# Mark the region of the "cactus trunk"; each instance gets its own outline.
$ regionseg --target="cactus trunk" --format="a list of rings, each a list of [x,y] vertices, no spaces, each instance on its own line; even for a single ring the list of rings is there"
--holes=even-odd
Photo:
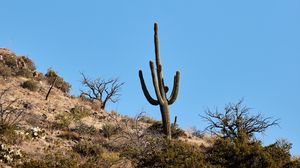
[[[155,54],[155,59],[156,69],[154,63],[155,62],[149,61],[152,78],[152,80],[154,87],[157,99],[152,98],[149,93],[145,83],[144,81],[143,74],[141,70],[139,72],[139,76],[141,84],[142,89],[145,96],[149,103],[153,105],[159,105],[161,113],[163,129],[164,133],[168,139],[171,139],[171,129],[170,118],[169,105],[173,104],[175,101],[177,97],[179,88],[179,84],[180,74],[178,70],[174,78],[174,84],[172,92],[169,98],[167,98],[168,87],[166,85],[165,87],[163,76],[162,66],[160,60],[159,49],[158,30],[158,26],[156,22],[154,25],[154,32]]]
[[[160,109],[162,118],[163,130],[164,134],[166,135],[168,139],[171,139],[171,131],[170,116],[169,108],[168,104],[162,104],[164,105],[160,105]]]

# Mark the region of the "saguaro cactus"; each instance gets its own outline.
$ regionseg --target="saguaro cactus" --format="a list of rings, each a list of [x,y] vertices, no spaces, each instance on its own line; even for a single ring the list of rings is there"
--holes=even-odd
[[[168,139],[171,139],[171,129],[170,118],[169,105],[173,104],[177,98],[179,87],[180,73],[181,72],[177,71],[175,76],[174,77],[174,85],[172,91],[172,92],[169,98],[167,98],[168,87],[164,85],[164,81],[162,67],[160,60],[159,48],[158,31],[158,25],[156,22],[154,25],[154,38],[155,48],[156,70],[155,72],[155,67],[153,61],[149,61],[151,71],[152,79],[157,99],[152,98],[149,93],[146,86],[143,76],[143,74],[141,70],[139,70],[139,76],[141,84],[142,89],[145,96],[149,103],[156,106],[159,105],[160,107],[161,114],[162,118],[163,130]]]

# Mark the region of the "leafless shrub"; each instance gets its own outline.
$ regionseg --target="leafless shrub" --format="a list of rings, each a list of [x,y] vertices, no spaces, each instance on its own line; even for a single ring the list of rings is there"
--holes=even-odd
[[[110,116],[111,118],[116,120],[117,126],[121,129],[120,133],[115,140],[122,139],[123,139],[121,146],[124,147],[129,148],[127,147],[134,148],[145,148],[150,139],[163,137],[163,134],[156,133],[148,130],[142,125],[142,121],[145,116],[145,112],[140,112],[136,117],[132,118],[124,118],[122,122],[118,122],[115,116]]]
[[[242,99],[238,103],[234,104],[228,104],[224,109],[224,113],[217,111],[214,112],[208,109],[205,116],[202,116],[209,124],[206,130],[208,130],[212,133],[221,137],[234,139],[235,138],[241,138],[246,136],[246,138],[252,138],[254,135],[254,133],[263,133],[267,128],[271,126],[278,125],[278,119],[274,120],[270,117],[263,117],[261,114],[253,115],[252,116],[249,114],[250,108],[242,105]]]
[[[23,115],[26,109],[24,106],[25,103],[17,99],[12,100],[6,99],[7,94],[9,94],[10,90],[10,88],[9,88],[2,90],[0,93],[0,128],[1,132],[6,130],[7,128],[11,128],[17,125],[22,118]]]

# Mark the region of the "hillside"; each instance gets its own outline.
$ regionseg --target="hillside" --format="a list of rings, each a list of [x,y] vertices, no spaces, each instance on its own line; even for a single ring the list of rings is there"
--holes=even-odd
[[[49,71],[45,74],[36,71],[34,64],[29,58],[23,56],[19,56],[7,49],[0,48],[0,89],[1,121],[0,158],[2,167],[42,167],[82,167],[134,167],[132,160],[126,154],[129,148],[141,148],[149,143],[149,139],[157,138],[161,136],[160,132],[152,128],[153,124],[157,126],[160,123],[140,113],[135,119],[120,115],[116,112],[108,112],[99,110],[98,103],[79,97],[70,96],[68,93],[71,85],[64,81],[62,77],[58,77],[60,85],[55,85],[46,101],[45,98],[49,90],[51,82],[50,78]],[[185,143],[195,145],[204,148],[212,144],[212,138],[206,137],[197,137],[178,128],[174,128],[179,132],[177,139]],[[18,112],[23,112],[19,117]]]
[[[300,167],[300,158],[293,158],[289,152],[293,145],[285,140],[278,140],[273,144],[264,147],[261,142],[255,138],[254,133],[263,131],[270,126],[277,125],[276,120],[271,122],[268,118],[264,118],[260,115],[254,116],[248,115],[249,108],[243,106],[241,101],[236,104],[229,104],[225,109],[225,114],[209,111],[206,119],[211,123],[212,133],[217,133],[212,136],[196,130],[184,131],[175,124],[171,126],[172,140],[167,139],[164,135],[161,122],[154,120],[142,113],[133,118],[119,115],[116,111],[106,112],[100,102],[89,98],[87,94],[82,94],[78,98],[69,94],[71,85],[58,75],[54,70],[50,69],[44,74],[36,71],[34,63],[27,56],[19,56],[7,49],[0,48],[0,167],[39,168],[49,168],[53,167],[62,168],[87,168],[110,167],[114,168],[151,167],[189,167],[226,168],[237,167],[246,168],[251,167],[260,168],[296,168]]]

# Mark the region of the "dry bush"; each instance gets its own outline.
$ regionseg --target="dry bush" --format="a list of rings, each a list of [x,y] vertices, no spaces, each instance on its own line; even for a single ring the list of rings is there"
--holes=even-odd
[[[33,72],[31,70],[24,68],[20,68],[16,70],[15,74],[16,76],[20,76],[28,78],[33,78]]]
[[[0,63],[0,76],[5,77],[3,78],[7,78],[10,77],[12,75],[12,71],[11,68],[8,67],[2,63]]]
[[[9,67],[15,69],[17,69],[17,58],[15,54],[11,53],[7,53],[3,55],[2,56],[2,60],[3,58],[2,62]]]
[[[55,130],[56,129],[61,129],[66,130],[70,129],[69,128],[70,123],[71,125],[72,119],[69,113],[61,113],[56,115],[55,114],[55,119],[56,121],[53,126]]]
[[[77,123],[76,127],[73,129],[71,130],[81,135],[87,135],[94,136],[99,133],[95,127],[93,125],[89,126],[83,123],[79,122],[80,123]]]
[[[22,87],[27,89],[31,91],[37,91],[39,87],[39,83],[36,81],[31,79],[29,80],[28,80],[22,83],[21,85]]]
[[[91,112],[91,110],[85,107],[86,106],[77,105],[71,109],[70,112],[71,115],[74,120],[77,121],[81,120],[83,118],[88,116]]]
[[[207,130],[213,134],[225,138],[229,138],[233,140],[237,138],[245,138],[245,140],[249,140],[249,139],[253,138],[255,133],[262,133],[268,128],[272,126],[278,125],[278,119],[274,120],[270,117],[264,117],[260,114],[254,115],[250,115],[249,111],[252,110],[251,109],[243,105],[242,106],[243,100],[241,100],[236,104],[231,103],[225,106],[223,113],[218,111],[212,111],[208,109],[205,116],[201,116],[208,122]]]
[[[6,49],[0,49],[0,56],[1,54],[0,61],[0,73],[1,71],[0,75],[3,76],[11,75],[14,76],[22,76],[28,78],[32,78],[33,76],[33,74],[36,69],[36,68],[32,60],[25,56],[21,56],[19,57],[15,54],[12,52]]]
[[[25,103],[17,99],[13,100],[6,99],[7,94],[11,93],[10,92],[10,88],[9,88],[2,90],[0,93],[0,133],[4,133],[5,131],[15,127],[19,122],[19,121],[23,119],[23,115],[24,115],[26,109],[24,108]]]
[[[32,72],[36,70],[36,67],[32,60],[26,56],[21,56],[19,57],[18,58],[18,62],[23,62],[25,66],[24,68],[25,68],[31,71]]]
[[[119,131],[119,127],[118,127],[115,125],[107,123],[108,124],[104,124],[102,127],[101,132],[103,135],[105,137],[109,139],[112,138],[110,137],[118,133]]]
[[[91,142],[85,141],[81,141],[79,142],[73,146],[73,150],[82,156],[100,156],[103,152],[104,150],[102,146],[98,144],[95,144]]]
[[[80,156],[78,154],[70,152],[71,151],[66,151],[64,152],[57,152],[48,154],[39,160],[29,160],[22,163],[17,166],[19,168],[53,168],[57,167],[62,168],[80,168],[81,160]]]
[[[76,141],[80,141],[81,137],[80,139],[80,135],[74,132],[69,131],[65,131],[63,132],[59,135],[57,136],[64,139]]]

